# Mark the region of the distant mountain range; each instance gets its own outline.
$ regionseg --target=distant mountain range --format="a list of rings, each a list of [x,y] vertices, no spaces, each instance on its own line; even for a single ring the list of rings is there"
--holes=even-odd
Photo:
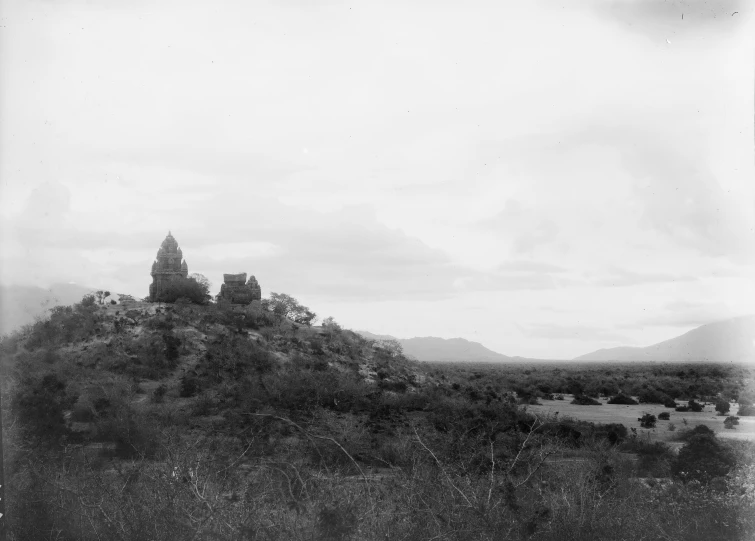
[[[602,349],[574,358],[575,361],[622,361],[626,362],[641,361],[682,362],[755,363],[755,314],[703,325],[677,337],[646,347],[621,347]],[[481,344],[460,338],[446,339],[434,337],[399,339],[389,335],[378,335],[364,331],[356,331],[361,335],[371,340],[390,339],[398,340],[406,354],[422,361],[523,362],[537,360],[517,356],[511,357],[492,351]]]
[[[375,340],[388,339],[397,340],[402,346],[404,353],[421,361],[445,361],[500,362],[521,360],[521,358],[507,356],[493,351],[478,343],[459,338],[446,339],[435,337],[418,337],[406,339],[398,339],[389,335],[378,335],[363,331],[355,331],[367,339]]]
[[[28,323],[32,323],[36,317],[44,315],[47,310],[55,306],[70,305],[81,300],[84,295],[93,291],[93,288],[88,288],[75,284],[55,284],[47,288],[31,286],[0,286],[0,335],[13,331]]]
[[[703,361],[725,363],[755,362],[755,314],[703,325],[677,337],[646,347],[619,347],[599,350],[574,358],[579,361],[683,361],[696,362]]]

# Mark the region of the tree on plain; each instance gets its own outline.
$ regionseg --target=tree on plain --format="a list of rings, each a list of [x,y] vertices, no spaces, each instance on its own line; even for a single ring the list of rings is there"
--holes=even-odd
[[[730,405],[728,401],[723,399],[720,399],[716,401],[715,407],[716,411],[718,411],[720,415],[724,415],[730,411]]]

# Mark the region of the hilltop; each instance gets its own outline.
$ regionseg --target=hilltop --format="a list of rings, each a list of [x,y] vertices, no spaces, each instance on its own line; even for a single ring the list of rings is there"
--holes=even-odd
[[[303,325],[263,309],[259,302],[244,306],[168,304],[133,301],[97,303],[90,297],[74,306],[53,306],[48,317],[15,333],[4,342],[4,370],[23,363],[27,379],[37,371],[51,372],[61,377],[65,372],[71,383],[69,394],[78,396],[76,404],[90,405],[89,391],[102,379],[132,379],[136,394],[146,394],[160,387],[161,402],[169,398],[186,399],[202,394],[215,397],[229,390],[222,385],[238,382],[238,377],[250,369],[257,374],[311,371],[313,378],[330,373],[361,383],[382,388],[398,385],[405,389],[422,379],[418,365],[404,357],[399,351],[389,351],[355,333],[341,328],[334,322],[326,326]],[[45,358],[44,364],[37,364],[40,356]],[[189,401],[179,401],[185,407]]]
[[[755,361],[755,316],[750,315],[703,325],[679,336],[647,347],[620,347],[598,350],[573,359],[580,361],[644,361],[746,363]]]

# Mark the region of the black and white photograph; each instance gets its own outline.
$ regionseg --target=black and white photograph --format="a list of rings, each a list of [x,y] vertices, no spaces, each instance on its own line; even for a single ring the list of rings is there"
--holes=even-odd
[[[755,541],[755,3],[745,0],[215,0],[0,0],[0,541]]]

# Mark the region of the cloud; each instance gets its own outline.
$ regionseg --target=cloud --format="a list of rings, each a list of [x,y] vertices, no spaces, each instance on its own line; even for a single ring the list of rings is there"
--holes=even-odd
[[[133,231],[104,232],[81,228],[67,219],[67,193],[62,185],[45,186],[33,191],[28,200],[23,217],[5,221],[3,228],[19,249],[15,254],[9,252],[6,245],[3,251],[5,265],[17,274],[31,264],[36,268],[34,282],[48,282],[76,278],[80,281],[95,276],[130,277],[132,287],[139,290],[138,282],[149,281],[149,267],[163,237],[170,227],[180,244],[191,271],[202,272],[219,285],[222,272],[245,271],[256,275],[264,287],[310,295],[325,295],[335,299],[444,298],[454,294],[453,282],[467,272],[440,250],[431,248],[417,239],[378,222],[371,207],[361,206],[328,213],[285,205],[272,198],[242,196],[232,190],[216,189],[199,205],[172,211],[163,227]],[[143,258],[143,265],[133,260],[140,252]],[[54,266],[40,264],[51,260],[58,260]]]
[[[744,172],[736,172],[735,178],[723,178],[713,172],[698,144],[683,138],[672,139],[673,133],[652,132],[643,126],[605,123],[589,123],[578,129],[566,128],[562,131],[523,138],[510,145],[505,155],[514,168],[524,167],[533,156],[548,155],[548,162],[530,166],[528,191],[522,190],[533,203],[526,203],[512,198],[496,217],[480,221],[481,227],[497,228],[502,234],[515,235],[514,246],[520,250],[559,246],[563,237],[566,249],[585,249],[598,238],[604,245],[591,247],[594,257],[600,257],[609,239],[613,248],[631,243],[654,244],[656,250],[660,241],[669,241],[677,248],[692,250],[705,257],[722,257],[739,262],[755,261],[755,194]],[[553,175],[570,176],[569,182],[554,184]],[[585,167],[587,162],[593,170],[573,170],[574,166]],[[613,175],[609,183],[599,175]],[[629,238],[615,238],[622,234],[633,236]],[[565,208],[570,208],[570,217],[565,214]]]
[[[537,323],[522,327],[524,333],[533,338],[541,338],[551,340],[573,340],[580,341],[631,344],[636,342],[630,336],[605,329],[596,327],[579,325],[564,325],[545,323]]]
[[[18,223],[31,230],[38,231],[54,231],[63,224],[70,210],[71,202],[71,192],[65,185],[55,181],[42,183],[33,188],[25,203],[21,212],[18,217]]]
[[[699,301],[675,300],[664,305],[657,314],[643,319],[635,324],[623,328],[640,328],[654,326],[663,326],[693,328],[698,326],[747,314],[742,313],[724,301]]]
[[[746,0],[718,0],[714,1],[702,0],[592,0],[583,4],[601,17],[619,24],[628,31],[638,33],[659,42],[663,42],[668,38],[673,42],[675,37],[685,38],[691,36],[698,38],[702,31],[717,32],[721,34],[731,33],[734,29],[742,28],[748,15],[752,12],[751,3]]]
[[[492,272],[490,273],[480,273],[466,284],[466,290],[491,291],[537,290],[544,290],[559,288],[559,283],[550,274],[540,273],[520,273]]]
[[[568,269],[562,266],[544,262],[528,260],[511,260],[505,262],[498,266],[498,270],[505,271],[534,272],[545,273],[554,273],[559,274],[568,272]]]
[[[556,241],[559,235],[560,227],[551,219],[542,215],[538,209],[529,207],[514,198],[510,198],[505,202],[503,210],[491,217],[477,222],[475,226],[496,232],[500,237],[508,239],[513,253],[520,256],[534,253],[540,248]]]
[[[745,210],[737,199],[738,195],[726,192],[704,163],[689,156],[683,156],[670,149],[635,143],[622,146],[623,159],[628,171],[635,177],[635,193],[644,206],[642,221],[645,225],[683,245],[710,256],[725,256],[735,259],[751,259],[755,254],[755,233],[750,226],[752,219],[752,209]]]
[[[99,285],[107,279],[139,296],[149,282],[149,268],[164,234],[170,228],[181,246],[191,272],[203,272],[219,288],[223,272],[245,272],[256,275],[265,290],[284,291],[297,295],[326,297],[331,300],[374,301],[406,299],[441,300],[471,291],[542,290],[568,286],[574,282],[568,269],[551,263],[529,259],[512,259],[485,272],[461,264],[442,250],[430,247],[415,237],[380,223],[370,205],[348,206],[335,211],[321,212],[308,208],[283,204],[275,198],[242,194],[235,183],[221,183],[205,191],[195,185],[196,204],[174,208],[163,218],[160,212],[138,210],[130,224],[108,232],[86,228],[68,219],[65,186],[35,190],[26,205],[27,220],[7,220],[4,224],[27,254],[5,254],[6,265],[14,270],[15,278],[29,264],[35,264],[34,283],[43,283],[74,279]],[[55,211],[56,227],[34,228],[40,217]],[[53,267],[40,263],[51,259],[59,262]],[[160,225],[144,224],[148,216]]]
[[[616,267],[612,267],[607,274],[597,279],[593,280],[593,284],[601,286],[616,287],[620,287],[633,286],[647,284],[689,281],[695,281],[699,277],[691,275],[681,275],[666,273],[652,272],[648,273],[642,272],[637,272],[630,270]]]
[[[217,241],[202,232],[228,231],[239,237],[275,245],[277,249],[264,258],[245,258],[236,253],[225,260],[222,264],[248,269],[250,273],[271,274],[279,288],[294,288],[307,294],[327,295],[336,299],[442,299],[457,295],[464,291],[486,291],[558,288],[568,278],[554,275],[563,273],[567,270],[551,264],[525,260],[513,260],[489,271],[479,271],[462,265],[455,261],[443,250],[433,248],[397,229],[390,229],[376,220],[373,210],[367,206],[348,207],[335,212],[321,213],[267,201],[260,206],[265,209],[260,216],[250,216],[248,221],[234,226],[225,222],[238,214],[230,207],[228,213],[205,218],[200,231],[193,229],[189,236],[199,249]],[[211,264],[204,257],[192,258],[199,265]]]

